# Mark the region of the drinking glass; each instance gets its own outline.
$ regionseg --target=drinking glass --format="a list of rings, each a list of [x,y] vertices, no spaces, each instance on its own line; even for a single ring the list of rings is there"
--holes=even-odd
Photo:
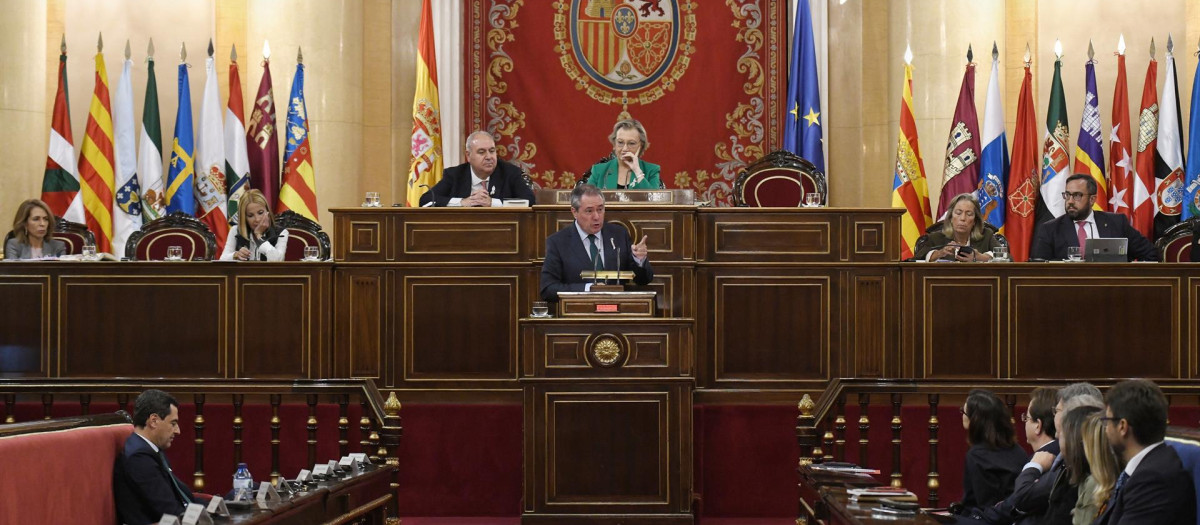
[[[81,255],[83,260],[88,261],[98,260],[97,254],[97,250],[95,244],[91,243],[85,243],[82,247]]]
[[[548,306],[547,302],[543,301],[536,301],[532,303],[532,317],[550,317],[548,310]]]
[[[1067,248],[1067,260],[1074,262],[1078,262],[1082,260],[1082,253],[1081,248],[1076,246],[1072,246]]]
[[[368,200],[370,203],[370,207],[381,207],[380,197],[378,192],[368,192]]]
[[[170,246],[167,250],[167,255],[166,259],[170,261],[182,261],[182,246]]]
[[[304,254],[303,261],[319,261],[319,251],[318,247],[314,246],[306,246],[304,249]]]
[[[365,192],[364,202],[362,203],[362,207],[373,207],[373,201],[372,197],[376,192]]]
[[[999,262],[1005,262],[1009,261],[1008,247],[1002,246],[998,246],[993,249],[993,260]]]
[[[805,207],[819,207],[821,203],[821,197],[819,193],[814,192],[810,192],[805,195]]]

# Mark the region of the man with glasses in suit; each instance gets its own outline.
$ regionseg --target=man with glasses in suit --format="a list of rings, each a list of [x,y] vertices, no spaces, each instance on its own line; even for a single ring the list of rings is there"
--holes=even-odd
[[[1097,182],[1088,174],[1075,174],[1067,178],[1063,194],[1065,213],[1061,216],[1038,225],[1036,229],[1030,252],[1030,259],[1053,260],[1062,260],[1067,258],[1068,247],[1084,247],[1085,239],[1108,238],[1128,238],[1128,260],[1158,261],[1159,257],[1152,244],[1130,225],[1128,218],[1120,214],[1092,210],[1097,198]]]

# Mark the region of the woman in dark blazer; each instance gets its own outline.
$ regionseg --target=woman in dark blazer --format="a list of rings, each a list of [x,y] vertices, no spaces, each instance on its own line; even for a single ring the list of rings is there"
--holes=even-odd
[[[21,203],[15,216],[12,227],[12,238],[5,243],[4,259],[9,260],[18,260],[39,259],[45,257],[58,257],[66,254],[66,243],[52,238],[56,220],[46,203],[38,199],[30,199]]]
[[[979,514],[979,509],[992,506],[1004,499],[1012,492],[1016,478],[1028,460],[1028,454],[1015,442],[1013,425],[1008,407],[991,391],[975,389],[970,392],[966,401],[961,409],[963,425],[967,432],[970,445],[964,463],[962,514],[968,516]]]
[[[953,198],[948,208],[949,212],[943,222],[942,230],[928,234],[928,242],[914,255],[917,260],[946,260],[964,262],[985,262],[991,260],[993,249],[1001,245],[991,230],[984,227],[983,217],[977,197],[972,193],[962,193]],[[968,252],[960,249],[967,246],[973,249]]]

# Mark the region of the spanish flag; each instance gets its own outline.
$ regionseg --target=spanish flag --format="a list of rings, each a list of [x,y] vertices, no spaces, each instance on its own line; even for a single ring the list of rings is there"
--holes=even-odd
[[[906,64],[903,88],[897,156],[892,195],[892,206],[906,209],[901,220],[901,259],[913,258],[916,241],[933,222],[931,215],[927,186],[922,159],[919,148],[917,130],[915,123],[912,92],[912,65]]]
[[[81,187],[87,228],[95,235],[98,252],[112,253],[113,223],[112,215],[115,183],[115,164],[113,123],[106,68],[102,53],[98,52],[95,57],[95,87],[89,110],[78,166],[82,182]]]
[[[423,4],[418,41],[419,54],[416,73],[416,88],[413,107],[413,128],[411,144],[412,153],[407,188],[406,205],[412,207],[418,206],[421,195],[441,179],[443,169],[442,146],[440,122],[440,111],[431,6],[430,0],[423,0]]]

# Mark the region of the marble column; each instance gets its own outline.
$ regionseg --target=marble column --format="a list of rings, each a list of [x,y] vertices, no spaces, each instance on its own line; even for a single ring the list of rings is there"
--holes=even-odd
[[[49,38],[46,23],[47,5],[41,2],[27,2],[16,0],[4,0],[0,5],[0,47],[3,58],[0,62],[0,154],[5,160],[0,165],[0,210],[0,229],[7,232],[18,205],[23,199],[40,197],[48,141],[49,119],[53,104],[53,87],[48,103],[45,82],[57,74],[47,72],[46,50]],[[56,33],[53,37],[56,43],[62,35]]]

